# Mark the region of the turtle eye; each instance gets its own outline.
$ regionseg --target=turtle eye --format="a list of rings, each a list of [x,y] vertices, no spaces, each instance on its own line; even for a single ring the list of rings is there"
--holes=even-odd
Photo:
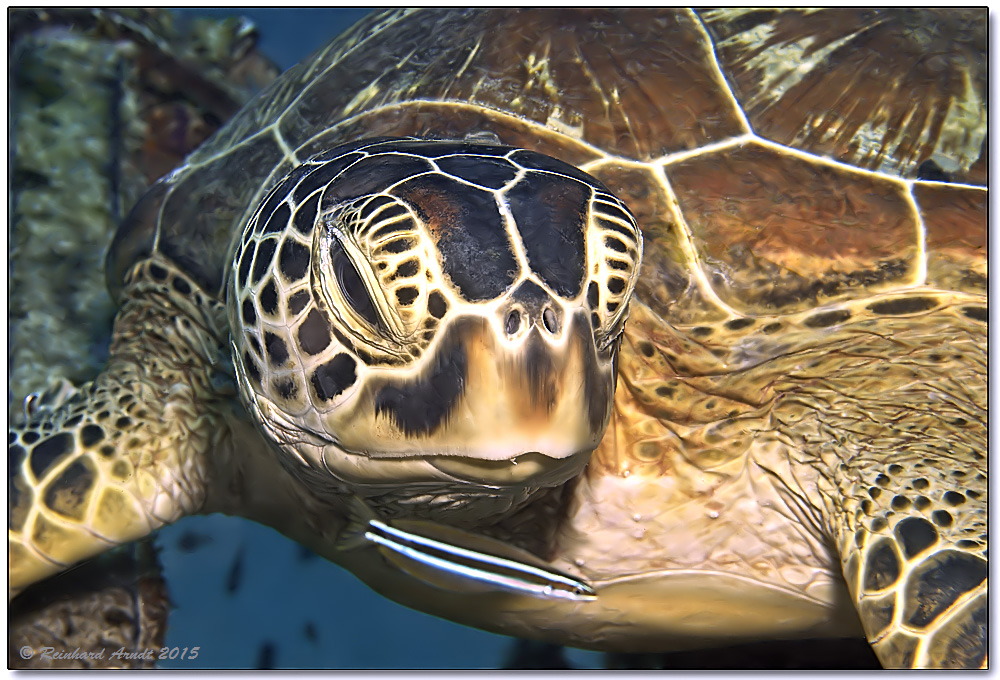
[[[368,291],[360,275],[345,251],[339,240],[335,238],[331,240],[331,260],[334,276],[345,299],[355,312],[373,326],[378,326],[378,316]]]
[[[320,253],[317,273],[328,304],[340,321],[342,330],[360,341],[390,352],[399,352],[401,346],[414,342],[426,342],[434,324],[427,321],[427,308],[431,296],[430,283],[433,277],[426,264],[433,258],[412,212],[396,198],[383,194],[371,194],[334,207],[318,218],[326,226],[317,233],[315,246]]]

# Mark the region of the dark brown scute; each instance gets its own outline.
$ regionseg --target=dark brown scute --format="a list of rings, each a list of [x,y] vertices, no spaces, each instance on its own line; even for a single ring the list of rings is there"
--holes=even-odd
[[[286,237],[279,251],[279,269],[287,282],[293,283],[304,277],[308,271],[310,260],[310,254],[308,249],[290,237]]]
[[[541,173],[530,173],[506,193],[508,204],[520,234],[526,257],[531,268],[549,288],[565,298],[574,298],[581,292],[587,262],[587,249],[585,237],[589,207],[592,191],[588,185],[553,174]]]
[[[288,361],[289,357],[288,349],[284,341],[279,337],[269,332],[264,332],[264,346],[267,357],[270,364],[275,367],[281,367]]]
[[[44,494],[44,501],[47,507],[59,514],[77,520],[83,520],[89,499],[89,493],[97,480],[97,471],[91,461],[85,457],[81,457],[61,472],[59,476],[47,485]]]
[[[316,193],[301,205],[296,210],[293,222],[295,229],[304,235],[310,236],[314,228],[318,212],[321,193]]]
[[[71,434],[63,432],[49,437],[38,442],[31,450],[29,463],[32,473],[36,479],[41,479],[51,467],[72,450],[73,446],[73,438]]]
[[[345,169],[363,157],[360,153],[348,153],[323,163],[314,169],[297,184],[293,192],[293,197],[297,204],[301,204],[305,199],[328,184]],[[307,233],[307,229],[300,228],[301,233]]]
[[[253,326],[257,321],[257,315],[252,300],[248,299],[243,301],[241,308],[241,317],[245,326]]]
[[[498,297],[512,285],[520,270],[494,194],[463,185],[440,173],[415,178],[404,183],[394,191],[413,208],[425,224],[437,247],[443,272],[460,291],[464,299],[475,301],[485,300]]]
[[[287,302],[289,315],[297,315],[303,310],[310,300],[310,295],[308,291],[300,290],[290,296]]]
[[[432,167],[425,159],[409,155],[380,153],[361,159],[339,175],[336,182],[329,184],[323,192],[320,207],[322,212],[357,198],[381,191],[387,187],[412,177],[431,171]]]
[[[249,352],[244,352],[243,357],[243,364],[251,381],[255,387],[259,387],[261,383],[261,371],[256,361]]]
[[[905,510],[911,506],[911,501],[906,496],[900,495],[895,495],[890,502],[890,506],[892,510],[899,511]]]
[[[967,306],[961,308],[962,313],[969,318],[986,323],[988,320],[988,312],[987,308],[980,306]]]
[[[298,395],[298,386],[296,380],[290,376],[285,376],[273,380],[273,388],[280,398],[287,400],[295,399]]]
[[[398,304],[404,306],[409,306],[416,300],[419,294],[418,289],[410,286],[405,286],[396,290],[396,299]]]
[[[938,541],[938,533],[933,524],[920,517],[907,517],[897,523],[894,532],[898,539],[905,555],[908,559],[918,555]]]
[[[104,431],[100,426],[93,424],[88,424],[82,428],[80,433],[81,443],[84,447],[91,447],[103,440],[104,436],[105,436]]]
[[[958,492],[954,491],[948,491],[943,495],[943,499],[949,506],[955,507],[964,504],[966,500],[965,496]]]
[[[267,314],[275,314],[277,310],[278,302],[277,288],[273,279],[269,278],[265,285],[261,288],[258,300],[262,311]]]
[[[330,325],[326,315],[317,309],[312,309],[299,327],[297,335],[299,347],[308,355],[316,355],[323,351],[329,344],[331,340],[330,331]]]
[[[865,565],[864,587],[866,591],[882,590],[894,584],[902,571],[898,556],[890,541],[883,539],[869,550]]]
[[[904,611],[904,620],[911,625],[918,627],[924,627],[931,623],[963,595],[977,587],[987,576],[987,564],[985,560],[977,556],[955,550],[947,550],[929,557],[916,568],[908,580],[906,598],[907,605]]]
[[[261,233],[264,235],[281,233],[288,225],[291,214],[291,209],[287,202],[282,202],[271,212],[266,212],[262,210],[260,218],[267,220]]]
[[[833,310],[831,311],[818,313],[807,318],[802,324],[811,328],[822,328],[832,326],[843,322],[847,320],[852,316],[849,310]]]
[[[172,281],[172,286],[175,291],[185,296],[189,295],[193,291],[190,285],[187,281],[180,277],[175,277]]]
[[[249,281],[249,273],[253,262],[254,248],[246,246],[240,254],[238,265],[237,281],[240,288],[245,288]]]
[[[270,238],[258,242],[256,248],[250,281],[253,284],[257,284],[264,276],[271,264],[276,249],[277,243],[274,238]]]
[[[491,189],[500,189],[513,180],[517,173],[517,168],[505,159],[466,155],[456,155],[439,158],[435,162],[441,171],[469,182]],[[475,153],[475,149],[471,149],[470,153]]]
[[[440,320],[447,312],[448,304],[445,298],[437,291],[433,291],[428,297],[428,310],[433,317]]]

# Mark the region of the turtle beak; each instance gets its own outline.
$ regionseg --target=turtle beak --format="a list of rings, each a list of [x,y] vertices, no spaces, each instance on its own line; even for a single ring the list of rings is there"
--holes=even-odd
[[[614,391],[613,352],[598,352],[587,314],[582,310],[574,310],[556,334],[530,324],[512,339],[502,326],[484,317],[468,316],[454,320],[436,347],[434,359],[425,363],[421,372],[405,376],[394,370],[372,375],[353,402],[338,411],[336,428],[341,448],[375,459],[422,456],[431,461],[433,466],[456,477],[484,483],[522,482],[528,479],[558,484],[578,472],[602,437],[609,421]]]

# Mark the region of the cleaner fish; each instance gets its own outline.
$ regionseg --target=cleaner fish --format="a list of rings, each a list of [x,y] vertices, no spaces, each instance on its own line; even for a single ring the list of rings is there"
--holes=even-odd
[[[351,500],[350,521],[339,542],[340,549],[350,550],[374,543],[385,559],[410,575],[438,588],[456,592],[487,592],[499,590],[548,599],[562,599],[584,601],[596,599],[596,592],[588,583],[556,568],[533,554],[495,539],[424,520],[380,520],[364,501],[357,497]]]

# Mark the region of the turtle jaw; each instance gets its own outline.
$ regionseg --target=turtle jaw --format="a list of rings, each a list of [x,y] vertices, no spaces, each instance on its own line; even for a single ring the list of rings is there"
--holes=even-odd
[[[425,498],[428,493],[465,498],[489,517],[524,500],[537,489],[558,486],[579,475],[603,437],[609,421],[614,398],[616,341],[599,348],[587,311],[579,308],[564,315],[568,321],[558,334],[548,334],[532,329],[512,340],[487,316],[466,315],[451,322],[418,368],[367,368],[359,377],[356,388],[343,395],[329,411],[307,410],[304,417],[289,414],[266,394],[255,391],[239,361],[235,364],[244,399],[263,432],[283,451],[286,465],[317,491],[391,496],[407,506],[406,496]]]
[[[587,316],[579,311],[559,334],[546,334],[534,328],[511,342],[487,317],[467,316],[452,323],[419,371],[373,371],[358,391],[326,419],[324,428],[338,449],[368,458],[367,468],[396,459],[421,459],[436,471],[467,482],[491,485],[558,485],[578,473],[603,436],[609,420],[614,390],[613,349],[598,350]],[[338,477],[339,454],[324,457],[324,465]]]
[[[531,486],[542,487],[556,486],[578,475],[586,466],[593,449],[587,449],[560,459],[553,458],[540,452],[530,452],[521,454],[506,460],[488,460],[459,456],[434,456],[426,459],[431,466],[457,479],[461,479],[470,483],[493,487],[506,487],[522,485],[530,482]]]
[[[559,486],[581,474],[606,431],[614,401],[616,341],[599,346],[585,308],[566,312],[560,333],[547,335],[533,329],[512,339],[504,336],[491,316],[469,314],[451,321],[418,368],[363,368],[354,388],[342,395],[326,413],[311,408],[299,415],[289,413],[267,393],[256,391],[240,361],[234,362],[243,398],[262,431],[283,453],[282,464],[318,494],[378,496],[407,514],[435,517],[461,506],[463,519],[495,518],[519,506],[540,489]]]

